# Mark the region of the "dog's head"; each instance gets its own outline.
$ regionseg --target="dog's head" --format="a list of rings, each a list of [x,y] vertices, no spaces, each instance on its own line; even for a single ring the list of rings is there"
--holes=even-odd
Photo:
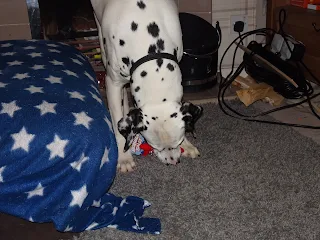
[[[203,108],[187,102],[181,104],[173,102],[165,102],[167,103],[155,104],[147,104],[141,108],[132,110],[123,118],[118,123],[118,130],[126,140],[124,151],[129,149],[135,135],[140,133],[154,149],[154,153],[162,162],[167,163],[174,164],[178,162],[181,155],[180,146],[185,137],[185,133],[189,132],[193,133],[197,121],[201,116],[203,112]]]

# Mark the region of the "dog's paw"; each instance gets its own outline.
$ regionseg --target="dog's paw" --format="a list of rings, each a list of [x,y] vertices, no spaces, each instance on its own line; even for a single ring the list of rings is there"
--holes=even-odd
[[[189,144],[183,147],[184,151],[182,154],[182,156],[186,157],[190,157],[194,159],[195,158],[200,157],[200,153],[198,149],[194,146],[191,144]]]
[[[125,156],[119,156],[117,167],[118,170],[123,173],[130,172],[134,171],[134,168],[136,165],[134,161],[132,156],[128,155],[123,155]]]

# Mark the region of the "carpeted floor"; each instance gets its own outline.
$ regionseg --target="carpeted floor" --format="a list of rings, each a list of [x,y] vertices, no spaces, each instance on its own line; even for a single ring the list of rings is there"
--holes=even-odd
[[[162,239],[166,240],[185,239],[212,239],[216,240],[243,239],[291,239],[320,239],[320,147],[313,141],[300,135],[295,131],[287,127],[249,123],[242,121],[238,121],[224,115],[216,105],[208,104],[204,106],[205,113],[197,125],[197,139],[192,141],[199,146],[202,156],[198,160],[185,159],[177,166],[167,166],[149,157],[141,158],[137,160],[138,167],[134,173],[118,175],[110,192],[123,196],[132,195],[142,197],[153,204],[147,210],[146,215],[160,218],[162,223],[162,232],[159,236],[141,235],[107,228],[100,230],[82,233],[77,240],[100,240],[104,239],[125,240]]]

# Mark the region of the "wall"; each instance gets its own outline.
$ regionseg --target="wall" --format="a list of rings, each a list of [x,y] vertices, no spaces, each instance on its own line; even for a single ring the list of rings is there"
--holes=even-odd
[[[238,35],[235,33],[233,33],[233,28],[231,28],[231,16],[236,15],[246,15],[248,20],[248,32],[257,28],[265,27],[266,21],[266,8],[267,0],[212,0],[212,22],[214,25],[216,21],[219,21],[222,32],[223,39],[221,47],[219,51],[219,55],[220,59],[225,50],[228,46]],[[232,60],[235,47],[232,47],[226,57],[221,67],[227,71],[231,70]],[[243,53],[240,49],[236,57],[236,65],[238,65],[242,59]],[[247,39],[244,43],[246,45],[255,38],[252,37]]]
[[[0,40],[23,39],[31,39],[31,34],[28,15],[27,6],[25,0],[0,0]]]
[[[211,23],[212,19],[212,0],[175,0],[179,8],[179,11],[182,12],[186,12],[191,13],[197,15],[201,17],[207,21]]]

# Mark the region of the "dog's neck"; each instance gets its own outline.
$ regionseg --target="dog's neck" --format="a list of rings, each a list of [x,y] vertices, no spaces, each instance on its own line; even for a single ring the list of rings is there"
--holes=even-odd
[[[165,102],[180,102],[182,98],[183,93],[183,89],[181,84],[182,78],[181,71],[178,64],[172,60],[166,59],[162,59],[161,61],[157,60],[149,61],[139,66],[134,72],[132,76],[131,83],[131,91],[137,106],[140,107],[146,104],[159,104]]]

